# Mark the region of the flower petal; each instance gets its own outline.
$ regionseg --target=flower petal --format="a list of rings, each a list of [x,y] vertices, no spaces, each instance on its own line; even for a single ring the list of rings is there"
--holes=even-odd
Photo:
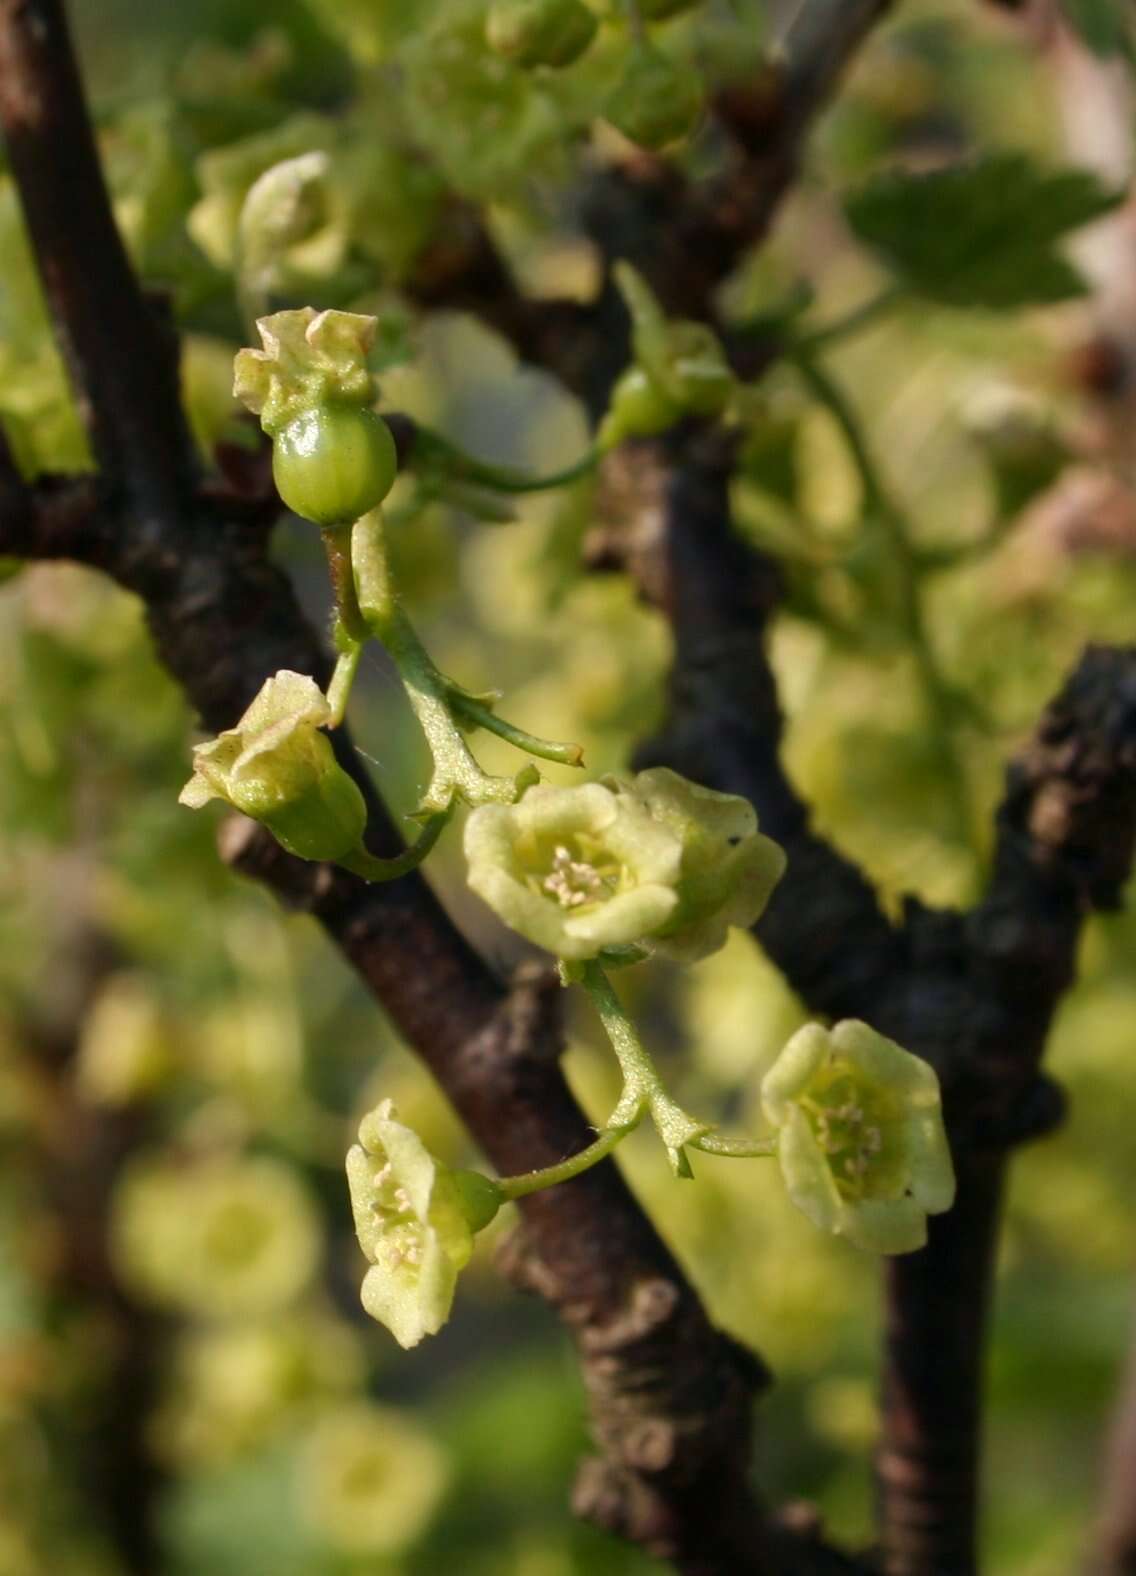
[[[764,1077],[761,1087],[762,1108],[767,1120],[777,1127],[786,1121],[793,1102],[802,1094],[829,1054],[829,1034],[820,1024],[810,1023],[805,1025],[792,1036]]]
[[[839,1022],[830,1033],[834,1050],[853,1064],[869,1079],[903,1097],[905,1103],[937,1107],[940,1100],[939,1080],[930,1064],[879,1033],[860,1020],[849,1019]]]
[[[792,1202],[808,1216],[820,1229],[835,1232],[841,1229],[843,1205],[833,1180],[828,1160],[821,1150],[805,1114],[797,1106],[788,1106],[777,1140],[777,1153],[786,1187]]]

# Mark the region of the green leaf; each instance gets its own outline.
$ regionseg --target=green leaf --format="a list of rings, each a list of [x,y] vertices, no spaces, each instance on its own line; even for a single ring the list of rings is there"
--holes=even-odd
[[[1125,194],[1104,188],[1093,174],[1082,170],[1044,171],[1023,154],[1004,153],[924,174],[891,171],[877,176],[847,198],[844,211],[857,238],[881,254],[912,291],[951,306],[1002,309],[1053,303],[1086,293],[1083,276],[1055,247],[1063,237],[1116,208]]]
[[[1059,0],[1059,6],[1066,22],[1094,54],[1104,57],[1122,54],[1130,60],[1136,58],[1133,43],[1127,0]]]

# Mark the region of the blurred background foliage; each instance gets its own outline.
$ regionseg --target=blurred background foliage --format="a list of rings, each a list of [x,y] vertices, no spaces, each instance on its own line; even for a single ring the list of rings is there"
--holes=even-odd
[[[211,823],[178,807],[194,721],[153,658],[138,603],[77,567],[7,565],[0,617],[0,1576],[106,1576],[123,1569],[99,1486],[106,1442],[134,1433],[169,1572],[408,1576],[644,1576],[658,1566],[571,1521],[567,1484],[586,1441],[583,1402],[566,1344],[546,1313],[502,1284],[483,1243],[444,1333],[408,1356],[364,1319],[341,1160],[360,1111],[388,1094],[451,1164],[476,1158],[440,1096],[316,929],[222,869]],[[887,900],[965,901],[980,883],[1004,761],[1087,638],[1130,639],[1136,576],[1136,514],[1109,389],[1085,392],[1091,307],[995,314],[924,303],[901,306],[833,346],[827,364],[850,390],[924,560],[928,631],[947,698],[937,729],[928,727],[893,554],[864,523],[861,484],[830,414],[787,370],[770,375],[736,487],[737,526],[784,561],[789,596],[772,641],[789,721],[787,758],[821,825],[872,872]],[[185,331],[185,391],[200,444],[252,441],[228,393],[241,326],[240,209],[251,182],[276,161],[318,148],[331,160],[319,223],[258,282],[273,304],[343,305],[380,313],[384,405],[421,415],[480,455],[551,470],[587,442],[582,409],[471,319],[416,311],[405,285],[457,196],[475,199],[526,286],[586,296],[597,271],[567,198],[582,155],[619,160],[627,149],[595,116],[627,49],[615,28],[569,73],[525,74],[486,54],[473,0],[207,0],[185,7],[130,0],[72,0],[118,218],[144,276],[170,287]],[[992,1358],[987,1541],[992,1569],[1010,1576],[1057,1576],[1073,1566],[1091,1516],[1100,1436],[1130,1323],[1132,1135],[1128,1055],[1136,1031],[1135,920],[1124,914],[1093,922],[1051,1059],[1072,1094],[1072,1120],[1015,1166]],[[519,503],[516,523],[493,527],[399,486],[397,549],[406,592],[442,665],[471,686],[505,689],[514,722],[583,743],[593,771],[618,768],[661,712],[669,635],[618,576],[582,576],[578,550],[606,503],[591,485]],[[633,1184],[722,1323],[763,1350],[781,1381],[764,1407],[762,1474],[772,1494],[814,1496],[839,1536],[867,1537],[878,1315],[876,1267],[812,1230],[762,1168],[702,1162],[696,1185],[674,1183],[653,1144],[635,1135],[622,1152]],[[743,320],[809,285],[810,321],[833,322],[888,282],[841,216],[841,193],[887,162],[926,166],[980,151],[1021,150],[1048,166],[1071,163],[1052,62],[991,7],[912,0],[871,44],[822,127],[774,237],[725,286],[723,308]],[[682,1101],[736,1123],[756,1122],[760,1075],[803,1011],[746,937],[684,974],[653,963],[628,983]],[[10,181],[0,174],[0,415],[27,472],[86,464],[86,447],[47,331]],[[760,0],[710,0],[656,40],[707,83],[751,66],[778,19]],[[372,655],[357,703],[357,734],[395,808],[411,807],[426,760],[391,674]],[[518,950],[465,891],[453,836],[430,867],[450,911],[503,964]],[[593,1023],[581,1015],[567,1061],[574,1087],[598,1118],[615,1087]],[[313,618],[328,613],[319,543],[292,521],[277,539]],[[705,132],[675,153],[697,174],[716,158]],[[482,740],[491,770],[509,765],[506,747]]]

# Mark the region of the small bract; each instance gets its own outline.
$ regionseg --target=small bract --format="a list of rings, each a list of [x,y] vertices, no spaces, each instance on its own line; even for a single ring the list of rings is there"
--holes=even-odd
[[[939,1082],[931,1066],[862,1022],[846,1019],[829,1030],[813,1023],[805,1026],[790,1039],[762,1083],[762,1106],[767,1118],[777,1131],[778,1156],[790,1198],[820,1228],[843,1236],[866,1251],[888,1254],[905,1253],[925,1245],[927,1214],[946,1212],[954,1201],[955,1179],[942,1119]]]
[[[399,1122],[389,1099],[362,1119],[358,1143],[348,1153],[346,1167],[357,1238],[372,1267],[364,1278],[360,1300],[368,1314],[388,1328],[402,1347],[409,1348],[442,1327],[449,1315],[458,1274],[472,1255],[473,1236],[495,1216],[502,1197],[493,1181],[475,1172],[454,1172],[430,1154],[416,1132]]]
[[[328,737],[319,730],[332,717],[328,703],[313,678],[283,669],[265,683],[235,728],[194,748],[194,774],[178,796],[181,803],[196,809],[217,797],[264,824],[287,850],[305,859],[334,861],[361,847],[367,812],[360,790],[336,760]]]
[[[700,787],[663,767],[624,781],[614,777],[576,787],[535,786],[516,805],[479,807],[468,819],[465,840],[470,886],[515,930],[565,960],[593,959],[609,948],[642,947],[685,962],[701,958],[724,944],[729,925],[749,925],[757,918],[783,868],[785,859],[778,846],[757,834],[755,813],[745,800]]]

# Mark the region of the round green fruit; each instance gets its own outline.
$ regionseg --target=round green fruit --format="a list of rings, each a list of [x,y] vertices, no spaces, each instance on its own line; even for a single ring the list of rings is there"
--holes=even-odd
[[[679,65],[663,52],[648,46],[633,51],[604,111],[607,120],[632,141],[645,149],[658,150],[688,134],[697,122],[703,106],[702,86],[697,73]]]
[[[273,476],[280,496],[287,508],[325,529],[350,524],[383,501],[397,474],[397,456],[393,438],[384,420],[366,407],[327,404],[307,410],[276,435],[273,452]]]
[[[598,27],[597,17],[580,0],[497,0],[490,10],[486,26],[486,40],[494,52],[524,68],[541,67],[562,68],[574,63],[590,46]]]

